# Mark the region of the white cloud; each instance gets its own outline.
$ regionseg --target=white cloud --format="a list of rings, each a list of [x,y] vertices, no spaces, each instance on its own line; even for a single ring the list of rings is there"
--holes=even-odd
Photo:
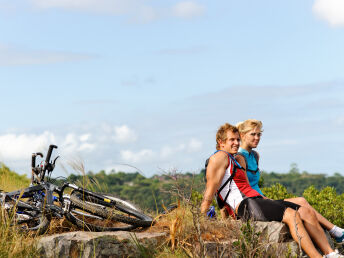
[[[339,126],[343,126],[344,124],[344,116],[340,116],[335,119],[335,124]]]
[[[92,151],[94,150],[96,146],[95,144],[87,143],[83,143],[83,145],[82,143],[78,149],[78,151],[89,151],[87,152]]]
[[[67,134],[63,142],[62,141],[62,146],[65,151],[71,153],[75,151],[78,147],[78,136],[72,133],[68,133],[70,134]]]
[[[8,134],[0,135],[0,160],[3,161],[7,160],[11,161],[18,160],[26,160],[30,158],[31,153],[37,152],[39,151],[44,153],[50,144],[58,144],[62,152],[66,153],[66,155],[73,154],[77,152],[89,152],[95,150],[97,146],[97,143],[93,143],[88,141],[92,134],[85,134],[80,136],[73,133],[69,133],[64,136],[57,136],[53,133],[47,131],[40,134]]]
[[[29,0],[35,7],[44,9],[53,8],[58,8],[80,10],[99,12],[109,12],[117,14],[121,14],[127,11],[135,4],[138,2],[134,0],[128,0],[124,1],[118,0]]]
[[[0,45],[0,66],[30,65],[50,64],[59,63],[72,62],[85,60],[93,58],[92,56],[85,54],[62,52],[55,51],[37,50],[26,49],[12,46],[4,45]]]
[[[159,10],[143,3],[145,1],[135,0],[72,0],[30,0],[31,4],[35,7],[41,9],[46,9],[57,8],[61,9],[77,11],[93,13],[99,14],[118,15],[126,15],[130,16],[130,21],[142,23],[150,22],[156,19],[159,15]]]
[[[175,151],[173,150],[174,149],[168,146],[163,146],[165,147],[162,147],[160,154],[162,158],[167,158],[172,155]]]
[[[160,157],[164,159],[168,159],[177,154],[178,153],[183,153],[187,152],[189,153],[196,152],[200,151],[203,145],[203,143],[197,139],[193,138],[192,138],[185,144],[183,143],[173,147],[166,145],[161,148],[160,153]]]
[[[134,142],[137,140],[137,135],[134,130],[130,129],[127,125],[123,125],[121,126],[115,126],[114,129],[114,134],[113,139],[117,142],[119,143]]]
[[[189,19],[190,18],[201,16],[205,13],[205,6],[204,6],[193,1],[184,1],[176,4],[172,9],[173,15],[178,17],[185,18]]]
[[[194,139],[191,139],[188,145],[188,151],[191,152],[196,152],[201,150],[203,144],[202,143],[202,142],[197,139],[193,138]]]
[[[29,159],[31,154],[38,151],[42,151],[45,148],[51,143],[56,141],[55,135],[47,131],[39,135],[31,134],[18,134],[20,135],[12,134],[8,134],[0,135],[0,159],[8,160],[12,160]]]
[[[344,26],[344,1],[342,0],[316,0],[313,6],[313,11],[317,16],[326,21],[332,26]]]
[[[55,8],[67,10],[85,12],[97,14],[119,15],[126,16],[130,22],[139,23],[146,23],[154,21],[158,19],[171,17],[169,16],[185,19],[201,16],[205,13],[205,6],[199,4],[194,1],[182,1],[173,6],[168,7],[154,6],[147,0],[28,0],[35,8],[42,9],[50,9]]]
[[[152,160],[154,158],[155,154],[152,150],[148,149],[144,149],[137,152],[134,152],[129,150],[125,150],[120,152],[121,158],[125,161],[129,163],[135,163],[148,162]]]
[[[88,140],[91,136],[91,134],[84,134],[79,137],[79,138],[81,142],[84,142]]]
[[[68,133],[64,138],[61,144],[61,149],[68,154],[74,154],[77,152],[82,152],[86,151],[87,152],[93,151],[97,147],[97,143],[95,142],[92,143],[88,141],[91,137],[90,133],[80,135],[73,133]]]

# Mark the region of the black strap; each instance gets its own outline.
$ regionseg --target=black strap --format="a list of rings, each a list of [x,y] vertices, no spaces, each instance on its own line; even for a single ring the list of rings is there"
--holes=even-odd
[[[234,158],[228,153],[224,151],[228,156],[230,161],[233,163],[234,167],[233,172],[229,178],[226,181],[217,191],[217,193],[220,193],[223,189],[229,182],[230,185],[232,181],[235,176],[238,167],[239,168],[243,169],[243,168],[238,166],[235,160],[233,160]],[[223,201],[225,204],[231,190],[230,188],[226,195]],[[209,159],[211,158],[208,158],[205,163],[205,172],[206,174],[207,167],[209,163]],[[227,165],[230,166],[230,164]]]
[[[259,162],[258,153],[254,150],[252,150],[252,152],[256,161],[257,165],[258,166],[259,166]]]
[[[233,172],[229,178],[218,191],[219,194],[225,186],[229,183],[230,186],[231,184],[231,183],[235,175],[237,170],[237,167],[234,163],[234,168]],[[228,197],[231,190],[230,187],[223,201],[226,203],[226,201]]]
[[[250,172],[254,174],[255,174],[259,171],[258,160],[258,155],[256,151],[252,150],[253,154],[257,164],[257,168],[256,170],[252,170],[248,168],[248,163],[246,158],[245,155],[239,152],[234,156],[238,156],[238,155],[243,157],[245,161],[246,167],[246,171]]]

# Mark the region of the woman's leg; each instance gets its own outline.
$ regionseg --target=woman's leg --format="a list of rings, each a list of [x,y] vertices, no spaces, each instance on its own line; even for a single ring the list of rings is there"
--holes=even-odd
[[[306,254],[310,257],[322,257],[322,255],[317,251],[304,226],[301,219],[299,214],[297,211],[290,208],[287,208],[284,213],[284,215],[282,221],[283,222],[287,224],[290,230],[290,232],[294,240],[298,243],[300,242],[302,248]]]
[[[331,230],[334,226],[335,225],[330,222],[319,213],[309,204],[305,198],[301,197],[296,197],[298,198],[293,198],[285,199],[285,201],[288,201],[299,205],[302,207],[306,207],[310,209],[315,212],[316,217],[321,225],[327,229],[327,230]],[[302,215],[301,213],[301,219],[304,219]]]

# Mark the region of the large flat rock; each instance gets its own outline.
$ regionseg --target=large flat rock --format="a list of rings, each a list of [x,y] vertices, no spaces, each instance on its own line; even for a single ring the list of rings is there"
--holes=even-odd
[[[117,232],[88,232],[78,231],[76,232],[72,232],[59,234],[43,237],[38,241],[37,246],[39,248],[41,257],[80,257],[84,258],[95,257],[137,257],[142,251],[142,247],[149,248],[153,248],[161,243],[166,237],[166,233],[126,232],[119,231]]]
[[[104,258],[107,257],[130,257],[147,256],[147,250],[153,250],[166,241],[169,236],[166,232],[126,232],[121,231],[115,232],[88,232],[79,231],[75,232],[71,232],[42,237],[37,243],[41,257],[52,257],[56,258],[65,257],[79,257],[83,258],[96,257]],[[260,232],[260,246],[264,248],[263,253],[268,254],[274,253],[275,255],[288,253],[292,256],[297,256],[300,252],[298,244],[291,238],[288,227],[284,223],[276,222],[254,222],[252,225],[255,232]],[[215,242],[208,241],[204,242],[206,257],[238,257],[238,250],[235,250],[234,244],[238,239],[229,238],[228,240]],[[325,232],[332,247],[333,242],[326,230]],[[199,243],[194,243],[195,250],[199,249]],[[241,228],[242,222],[236,221],[238,227]],[[250,239],[246,239],[248,245],[252,243]]]

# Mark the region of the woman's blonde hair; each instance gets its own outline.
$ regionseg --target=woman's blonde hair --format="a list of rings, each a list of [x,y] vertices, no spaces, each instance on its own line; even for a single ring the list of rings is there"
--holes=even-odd
[[[216,149],[219,150],[220,148],[220,141],[223,142],[225,142],[227,139],[227,132],[230,131],[234,133],[238,132],[238,128],[237,127],[232,125],[228,123],[223,124],[225,125],[220,126],[217,132],[216,136],[216,140],[217,144],[216,145]]]
[[[237,123],[236,126],[237,127],[240,134],[244,134],[252,130],[257,127],[262,131],[263,131],[262,128],[263,126],[261,121],[254,119],[249,119],[242,122]]]

